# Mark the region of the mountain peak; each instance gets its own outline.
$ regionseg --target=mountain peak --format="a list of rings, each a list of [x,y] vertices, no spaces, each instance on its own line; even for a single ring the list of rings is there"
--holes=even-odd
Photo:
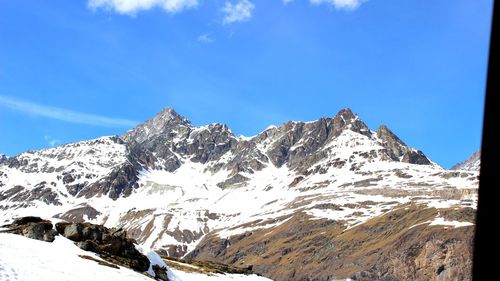
[[[356,119],[359,117],[355,114],[354,114],[350,108],[343,108],[337,113],[336,117],[340,117],[345,120],[351,120]]]
[[[176,112],[172,107],[166,107],[159,112],[156,116],[139,125],[133,129],[127,132],[123,136],[125,141],[135,140],[136,142],[140,143],[146,140],[152,136],[166,133],[170,132],[176,128],[181,127],[190,127],[191,125],[190,121]]]
[[[189,121],[184,117],[179,114],[171,107],[166,107],[162,109],[153,119],[168,120],[179,120],[184,121],[189,123]]]
[[[478,171],[480,170],[481,158],[481,150],[477,150],[479,151],[474,152],[468,159],[463,162],[456,164],[449,169],[451,170],[463,170],[474,171]]]
[[[376,129],[377,137],[380,139],[387,142],[394,142],[398,143],[403,146],[407,146],[406,145],[403,141],[400,140],[398,136],[393,133],[385,124],[381,124],[377,130]]]
[[[353,113],[350,108],[342,108],[336,115],[333,119],[334,131],[334,136],[338,136],[345,129],[347,129],[364,135],[369,137],[371,134],[371,132],[366,124],[361,120],[357,114]]]
[[[424,154],[422,151],[414,149],[408,146],[395,134],[385,125],[383,123],[376,131],[377,137],[381,142],[382,144],[387,150],[388,155],[392,160],[397,161],[405,162],[413,164],[426,165],[431,165],[432,163]]]

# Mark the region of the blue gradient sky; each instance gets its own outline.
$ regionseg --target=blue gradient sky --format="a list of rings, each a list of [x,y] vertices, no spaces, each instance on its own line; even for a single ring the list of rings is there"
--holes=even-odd
[[[222,1],[184,0],[187,6],[172,10],[153,5],[170,0],[149,0],[151,6],[126,12],[112,5],[113,0],[0,0],[0,152],[13,156],[21,152],[106,135],[121,134],[135,124],[151,118],[164,107],[170,106],[197,125],[218,122],[227,123],[236,134],[255,135],[271,124],[280,124],[289,120],[311,120],[334,115],[342,108],[350,107],[374,130],[381,124],[386,124],[408,144],[424,151],[433,160],[445,168],[463,160],[479,148],[480,144],[492,2],[471,0],[438,1],[394,0],[343,1],[327,0],[315,5],[307,0],[296,0],[286,3],[280,0],[244,0]],[[246,7],[244,13],[229,14],[238,3]],[[340,3],[350,3],[354,5],[342,7]]]

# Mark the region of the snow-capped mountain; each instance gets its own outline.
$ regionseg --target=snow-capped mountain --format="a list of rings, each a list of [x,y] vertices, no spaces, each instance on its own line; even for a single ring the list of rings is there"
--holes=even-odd
[[[251,138],[235,136],[228,126],[218,123],[197,127],[168,107],[153,118],[120,136],[108,137],[74,143],[39,151],[29,151],[8,159],[0,165],[0,219],[6,221],[15,216],[34,214],[74,221],[88,220],[106,225],[123,227],[140,243],[166,255],[218,261],[240,266],[252,265],[255,271],[277,280],[301,280],[305,277],[326,280],[356,276],[372,276],[378,269],[405,266],[411,268],[404,272],[385,270],[387,277],[416,279],[431,273],[440,276],[463,276],[469,268],[468,262],[452,257],[441,264],[431,257],[421,257],[426,271],[414,272],[416,265],[392,264],[392,254],[409,255],[404,250],[417,247],[405,240],[398,246],[401,252],[378,253],[377,258],[368,259],[353,250],[368,243],[379,234],[391,238],[391,243],[408,235],[428,235],[413,243],[428,242],[429,254],[437,254],[444,243],[431,239],[450,236],[457,240],[448,253],[460,253],[462,257],[470,257],[470,236],[476,203],[477,171],[445,171],[418,150],[408,146],[384,125],[373,131],[351,110],[343,109],[334,116],[310,122],[288,122],[278,126],[272,126]],[[396,223],[399,236],[385,232]],[[352,245],[340,253],[335,249],[342,249],[346,245]],[[308,258],[315,251],[314,261]],[[370,227],[385,223],[374,230]],[[437,271],[444,263],[447,268]]]
[[[459,163],[451,167],[450,170],[459,170],[474,171],[478,171],[480,170],[481,158],[481,152],[482,151],[478,150],[469,157],[468,159],[461,163]]]

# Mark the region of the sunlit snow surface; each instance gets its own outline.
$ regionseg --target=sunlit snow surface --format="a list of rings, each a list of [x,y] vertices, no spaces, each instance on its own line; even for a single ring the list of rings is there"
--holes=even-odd
[[[438,216],[432,220],[427,221],[425,222],[419,223],[410,227],[410,229],[421,225],[438,226],[442,226],[446,228],[449,227],[457,228],[461,227],[470,226],[474,225],[474,224],[470,222],[450,221]]]
[[[445,218],[437,217],[439,218],[435,218],[430,224],[432,227],[432,225],[451,226],[455,228],[469,226],[473,225],[472,223],[468,222],[450,221],[443,219]]]
[[[101,265],[91,260],[83,259],[78,255],[85,255],[102,260],[93,253],[84,251],[75,246],[72,241],[58,235],[53,243],[36,240],[13,234],[0,234],[0,280],[5,281],[59,280],[84,281],[109,280],[138,280],[149,281],[154,280],[147,276],[124,267],[117,269]],[[215,274],[209,275],[193,273],[187,273],[177,270],[169,270],[169,278],[173,281],[206,281],[219,280],[264,281],[269,279],[253,275],[223,274]],[[148,258],[158,264],[164,264],[155,253],[149,253]]]
[[[152,279],[126,268],[115,269],[110,267],[100,265],[94,261],[83,259],[78,255],[86,255],[100,260],[101,259],[91,252],[84,251],[75,246],[72,241],[60,236],[56,237],[55,241],[51,243],[27,238],[19,235],[9,234],[0,234],[0,280],[6,281],[11,280],[73,280],[77,281],[84,280],[92,281],[99,280],[143,280],[151,281]]]

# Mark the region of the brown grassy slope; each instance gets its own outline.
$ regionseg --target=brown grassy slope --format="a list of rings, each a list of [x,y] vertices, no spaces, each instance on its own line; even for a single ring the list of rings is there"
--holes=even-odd
[[[189,259],[184,259],[172,257],[162,256],[162,258],[169,267],[173,268],[187,272],[192,272],[199,273],[208,274],[208,275],[217,273],[222,274],[227,274],[225,273],[234,274],[244,274],[246,275],[255,273],[249,268],[243,268],[233,267],[223,264],[214,262],[206,261],[193,260]]]
[[[220,262],[240,267],[253,266],[253,271],[276,280],[329,280],[350,277],[360,280],[464,280],[470,279],[473,226],[456,228],[439,226],[417,225],[433,219],[439,214],[453,220],[474,222],[474,211],[469,208],[439,210],[421,205],[406,205],[380,216],[372,219],[359,226],[346,230],[343,223],[325,219],[313,219],[305,213],[300,212],[284,223],[274,228],[253,231],[223,239],[215,235],[208,235],[188,257],[195,259]]]

